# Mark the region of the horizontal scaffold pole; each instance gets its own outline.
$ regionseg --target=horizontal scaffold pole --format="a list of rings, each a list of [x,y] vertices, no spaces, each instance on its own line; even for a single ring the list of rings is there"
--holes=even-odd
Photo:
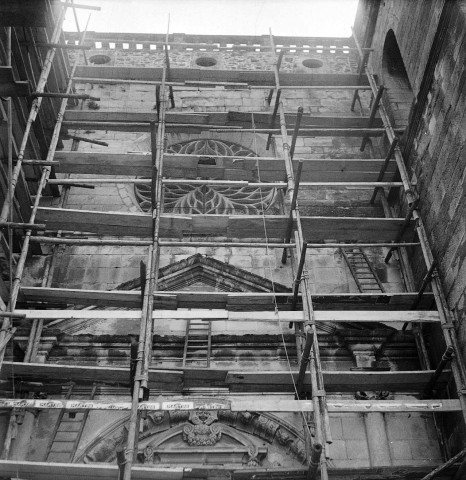
[[[111,239],[89,238],[55,237],[39,236],[33,236],[30,241],[34,243],[53,244],[76,245],[87,245],[91,246],[100,245],[127,246],[149,246],[152,242],[148,240],[127,240]],[[220,242],[194,241],[160,241],[159,244],[162,247],[227,247],[250,248],[294,248],[296,244],[292,243],[286,244],[282,243],[246,242]]]

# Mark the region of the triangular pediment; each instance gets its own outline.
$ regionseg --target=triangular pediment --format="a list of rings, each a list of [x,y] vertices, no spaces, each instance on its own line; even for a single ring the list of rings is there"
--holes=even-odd
[[[158,291],[240,292],[263,292],[290,293],[291,289],[281,284],[269,280],[261,276],[202,254],[195,254],[189,257],[159,269]],[[56,322],[54,326],[63,332],[75,335],[91,327],[95,328],[97,324],[106,322],[102,320],[88,320],[68,319],[60,322],[59,327]],[[141,281],[138,277],[132,280],[120,284],[115,290],[141,290]],[[119,310],[124,308],[115,307],[111,309]],[[99,310],[99,307],[87,307],[90,308]]]
[[[201,254],[195,254],[187,258],[159,269],[158,291],[179,291],[183,290],[190,291],[195,290],[229,292],[291,292],[289,288],[281,284],[269,280],[263,277],[232,265]],[[131,290],[140,288],[140,279],[138,278],[121,285],[118,289]]]

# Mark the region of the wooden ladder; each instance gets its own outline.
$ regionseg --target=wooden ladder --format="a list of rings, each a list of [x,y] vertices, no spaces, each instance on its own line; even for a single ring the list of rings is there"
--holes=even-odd
[[[355,247],[353,248],[340,248],[340,250],[361,293],[383,293],[385,290],[379,278],[371,263],[362,249]]]
[[[46,454],[46,461],[65,463],[73,461],[88,417],[91,410],[88,409],[83,412],[69,412],[65,418],[65,409],[60,411],[47,447]],[[72,383],[69,387],[65,397],[67,400],[71,398],[75,384]],[[94,399],[97,387],[94,383],[89,400]]]
[[[183,367],[188,366],[201,366],[210,367],[211,343],[211,322],[198,319],[188,319],[186,327],[186,332],[183,359]]]

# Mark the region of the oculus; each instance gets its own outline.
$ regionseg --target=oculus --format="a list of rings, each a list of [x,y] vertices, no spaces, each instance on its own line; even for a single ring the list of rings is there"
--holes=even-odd
[[[89,58],[89,62],[92,64],[99,65],[110,63],[111,59],[109,56],[101,54],[97,54],[99,55],[94,55]]]
[[[323,66],[323,62],[321,60],[315,59],[305,59],[304,61],[303,59],[302,65],[307,68],[313,69],[320,68]]]
[[[195,60],[196,65],[203,67],[212,67],[216,65],[217,64],[217,60],[215,58],[211,57],[200,57]]]

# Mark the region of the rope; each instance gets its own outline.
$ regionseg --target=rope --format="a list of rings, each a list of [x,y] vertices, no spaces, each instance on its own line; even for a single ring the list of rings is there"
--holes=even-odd
[[[274,305],[274,312],[277,318],[279,328],[287,362],[287,364],[296,398],[298,396],[298,392],[295,380],[293,375],[290,358],[283,332],[282,320],[281,320],[276,297],[274,274],[272,266],[267,262],[266,268],[269,268],[270,280],[272,284],[272,288]],[[270,250],[269,247],[269,239],[267,233],[267,229],[264,209],[261,209],[263,224],[266,247],[267,258]],[[257,152],[257,137],[254,117],[254,113],[251,113],[251,120],[253,132],[253,137],[254,151]],[[306,416],[306,412],[301,409],[300,413],[303,419],[304,424],[310,437],[311,437],[311,433]],[[256,159],[256,167],[258,178],[258,182],[261,183],[260,168],[259,161]],[[259,187],[261,201],[262,206],[263,204],[262,188]]]

